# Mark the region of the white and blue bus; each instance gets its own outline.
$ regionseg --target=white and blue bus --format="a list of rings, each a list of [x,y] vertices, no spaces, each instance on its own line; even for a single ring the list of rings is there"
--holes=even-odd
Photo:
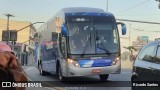
[[[52,18],[47,22],[40,27],[37,31],[37,37],[38,37],[36,45],[36,57],[39,69],[41,75],[45,75],[47,73],[56,74],[58,75],[60,80],[63,81],[68,77],[74,77],[94,75],[99,75],[101,81],[102,80],[106,80],[109,76],[109,74],[114,74],[112,73],[119,74],[121,71],[121,62],[120,58],[121,56],[120,43],[119,32],[117,26],[119,23],[122,27],[122,35],[126,35],[126,27],[124,23],[120,22],[116,22],[114,15],[108,12],[106,13],[104,10],[95,8],[78,7],[75,7],[71,8],[65,8],[61,10]]]

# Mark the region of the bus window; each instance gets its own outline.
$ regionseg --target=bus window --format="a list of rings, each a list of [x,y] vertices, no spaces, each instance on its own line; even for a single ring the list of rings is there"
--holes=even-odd
[[[66,43],[66,38],[61,35],[63,34],[59,34],[59,37],[60,41],[59,39],[60,43],[59,46],[60,44],[60,49],[63,56],[64,57],[66,57],[66,45],[65,41]]]

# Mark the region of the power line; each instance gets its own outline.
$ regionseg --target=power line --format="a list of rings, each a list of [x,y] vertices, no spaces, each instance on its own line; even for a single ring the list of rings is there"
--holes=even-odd
[[[160,22],[153,22],[143,21],[133,20],[121,19],[116,19],[116,20],[129,22],[134,22],[141,23],[152,24],[156,24],[160,25]],[[136,31],[149,32],[160,32],[160,31],[149,31],[141,29],[130,28],[136,30]]]
[[[142,29],[131,28],[132,30],[136,31],[149,32],[160,32],[160,31],[150,31]]]
[[[151,16],[156,15],[160,15],[160,13],[154,13],[152,14],[143,14],[139,15],[141,14],[135,15],[134,16]],[[134,15],[128,15],[122,14],[124,15],[118,15],[121,16],[132,16]]]
[[[154,22],[142,21],[134,20],[122,19],[115,19],[121,21],[132,22],[143,23],[152,24],[156,24],[160,25],[160,22]]]
[[[127,37],[121,37],[119,38],[126,39],[130,39]]]
[[[128,8],[121,11],[117,13],[114,14],[116,14],[126,11],[130,10],[139,6],[146,3],[147,2],[151,0],[147,0],[145,1],[140,3]]]
[[[145,31],[143,29],[131,28],[132,30],[137,31]]]

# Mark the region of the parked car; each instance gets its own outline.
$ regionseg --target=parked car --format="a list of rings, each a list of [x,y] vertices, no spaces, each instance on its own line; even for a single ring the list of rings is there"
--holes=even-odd
[[[132,82],[138,81],[142,82],[141,81],[147,82],[145,83],[149,82],[154,81],[160,81],[160,40],[156,40],[156,41],[148,43],[149,44],[144,45],[138,54],[136,58],[134,63],[133,64],[132,76],[131,78]],[[150,89],[150,90],[152,89],[150,88],[146,89],[143,90],[147,90]],[[140,89],[141,90],[142,90],[141,86]],[[153,90],[157,90],[157,88],[155,89]],[[137,86],[136,89],[137,90]],[[145,86],[144,88],[146,88]],[[135,90],[135,87],[134,88]],[[159,90],[160,90],[160,89],[158,89]]]

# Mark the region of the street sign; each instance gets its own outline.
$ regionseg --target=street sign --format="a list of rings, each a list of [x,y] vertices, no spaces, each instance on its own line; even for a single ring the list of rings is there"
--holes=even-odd
[[[10,30],[10,41],[17,41],[17,31],[15,30]]]
[[[2,41],[8,41],[10,36],[9,34],[9,30],[3,30],[2,33]]]
[[[2,33],[2,41],[17,41],[17,31],[15,30],[3,30]]]
[[[148,43],[148,36],[141,36],[142,40],[143,41]]]

